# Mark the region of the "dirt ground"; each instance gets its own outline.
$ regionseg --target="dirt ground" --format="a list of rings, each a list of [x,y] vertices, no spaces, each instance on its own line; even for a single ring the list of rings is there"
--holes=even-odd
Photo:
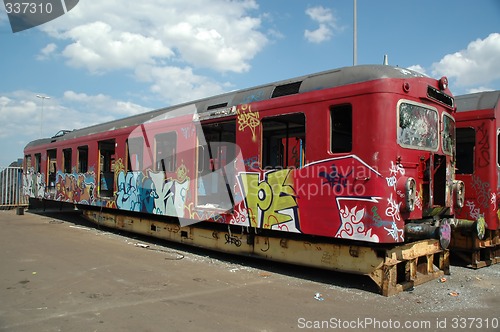
[[[18,215],[13,211],[0,211],[0,331],[269,331],[325,329],[351,331],[381,331],[401,329],[420,331],[500,331],[500,264],[477,270],[454,266],[446,280],[435,280],[388,298],[379,295],[368,277],[325,271],[221,254],[148,238],[101,229],[85,221],[75,213],[27,213]]]

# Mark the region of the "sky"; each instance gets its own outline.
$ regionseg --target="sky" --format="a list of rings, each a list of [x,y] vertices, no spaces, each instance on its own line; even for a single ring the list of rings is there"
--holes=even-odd
[[[76,7],[54,20],[31,29],[13,33],[4,6],[0,4],[0,168],[22,157],[25,145],[34,139],[52,136],[61,129],[71,130],[201,98],[326,70],[353,65],[353,0],[150,0],[146,1],[118,0],[95,1],[80,0]],[[450,88],[455,95],[490,90],[500,90],[500,0],[424,0],[414,1],[392,0],[357,0],[357,64],[382,64],[385,53],[391,65],[414,69],[435,78],[448,76]]]

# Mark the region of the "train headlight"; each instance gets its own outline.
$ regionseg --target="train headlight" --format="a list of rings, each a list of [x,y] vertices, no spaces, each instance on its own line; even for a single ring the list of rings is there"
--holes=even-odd
[[[448,81],[447,77],[443,76],[439,81],[439,88],[442,90],[446,90],[448,86]]]
[[[455,200],[455,204],[457,208],[461,208],[464,206],[465,198],[465,186],[463,181],[455,180],[453,183],[453,193]]]
[[[398,180],[397,185],[397,193],[404,193],[404,197],[400,195],[401,201],[401,209],[406,212],[411,212],[415,210],[416,192],[417,192],[416,183],[415,179],[411,177],[403,177]]]

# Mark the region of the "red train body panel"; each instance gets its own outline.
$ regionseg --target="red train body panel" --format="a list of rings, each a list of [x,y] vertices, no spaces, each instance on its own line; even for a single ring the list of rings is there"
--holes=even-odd
[[[33,141],[25,149],[25,194],[31,197],[73,203],[82,208],[94,206],[134,213],[152,214],[178,218],[181,226],[203,221],[259,229],[385,244],[405,242],[413,238],[442,237],[444,246],[449,239],[449,224],[453,224],[457,201],[460,195],[456,189],[454,148],[455,144],[454,101],[444,79],[435,80],[408,70],[386,66],[358,66],[344,68],[230,93],[66,133],[61,136]]]

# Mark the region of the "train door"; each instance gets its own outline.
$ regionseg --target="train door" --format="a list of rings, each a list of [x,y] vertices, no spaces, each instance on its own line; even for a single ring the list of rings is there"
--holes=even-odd
[[[46,180],[47,188],[48,192],[52,194],[55,193],[56,182],[57,162],[57,152],[56,148],[51,150],[47,150],[47,169]]]
[[[112,140],[98,141],[99,164],[98,181],[99,185],[98,190],[98,194],[101,198],[104,197],[109,198],[114,196],[114,174],[115,152],[115,139],[110,139]]]
[[[228,210],[233,208],[235,203],[232,189],[234,188],[236,179],[236,171],[234,163],[237,154],[236,147],[236,121],[227,121],[227,122],[207,124],[200,125],[202,132],[198,134],[199,141],[198,148],[198,171],[197,206],[205,206]]]

